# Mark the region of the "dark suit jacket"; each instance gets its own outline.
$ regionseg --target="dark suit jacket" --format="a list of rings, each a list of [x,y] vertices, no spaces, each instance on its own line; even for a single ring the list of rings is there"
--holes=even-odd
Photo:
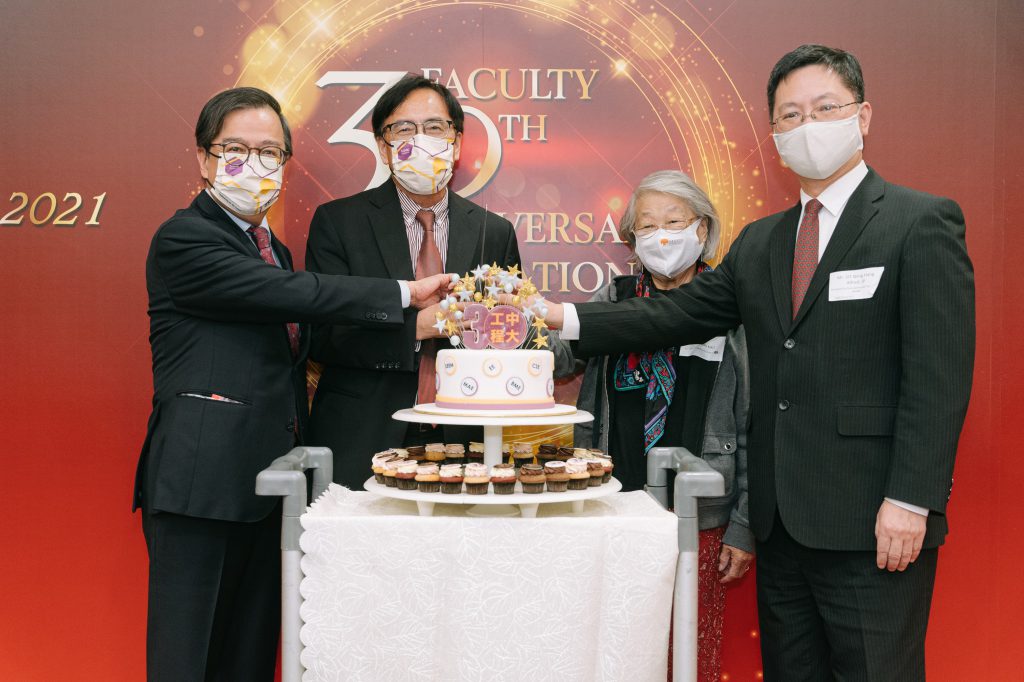
[[[412,407],[417,389],[418,358],[415,352],[416,310],[408,309],[402,328],[372,329],[347,325],[323,325],[314,327],[311,358],[324,364],[313,404],[310,428],[310,444],[330,447],[335,455],[335,480],[358,490],[370,474],[369,463],[372,453],[402,444],[407,425],[390,418],[396,410]],[[390,179],[378,187],[321,205],[314,214],[307,243],[306,266],[311,272],[411,279],[415,274],[396,186]],[[515,233],[510,222],[449,191],[449,238],[444,270],[462,274],[483,262],[508,266],[521,263]],[[445,438],[450,442],[467,442],[466,430],[445,428]]]
[[[251,521],[263,518],[275,505],[276,499],[254,495],[256,474],[296,444],[296,418],[300,435],[307,417],[304,354],[297,362],[291,355],[285,326],[287,322],[354,322],[368,329],[402,328],[402,310],[398,283],[354,277],[343,278],[292,272],[289,251],[276,240],[272,243],[283,268],[264,263],[252,239],[203,191],[188,208],[179,211],[157,230],[150,247],[146,268],[154,378],[153,408],[136,478],[135,505],[146,509],[220,520]],[[302,332],[303,354],[308,346],[308,330]],[[193,397],[220,395],[232,402]]]
[[[750,224],[738,237],[719,268],[658,299],[637,299],[618,304],[584,304],[577,306],[581,326],[580,351],[589,354],[652,348],[707,339],[743,322],[747,333],[751,374],[751,422],[748,446],[750,521],[759,540],[767,540],[777,508],[790,535],[808,547],[842,550],[875,549],[874,521],[884,496],[931,509],[924,546],[940,545],[947,531],[945,515],[957,443],[969,399],[975,342],[973,268],[966,252],[963,215],[955,202],[889,184],[871,170],[847,203],[794,321],[791,312],[791,271],[800,205]],[[876,291],[868,300],[829,301],[830,273],[878,266],[885,268]]]

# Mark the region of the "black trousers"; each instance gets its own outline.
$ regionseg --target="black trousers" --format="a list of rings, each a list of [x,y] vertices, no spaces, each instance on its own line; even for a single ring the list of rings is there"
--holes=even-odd
[[[877,569],[875,551],[838,551],[814,549],[801,545],[789,535],[777,513],[770,538],[757,544],[757,589],[764,682],[862,682],[911,682],[925,680],[924,643],[936,571],[937,549],[924,550],[903,573]]]
[[[150,562],[147,634],[147,678],[149,682],[274,682],[280,623],[280,583],[281,579],[280,526],[281,517],[279,504],[264,520],[249,523],[209,520],[159,512],[143,514],[143,526]]]

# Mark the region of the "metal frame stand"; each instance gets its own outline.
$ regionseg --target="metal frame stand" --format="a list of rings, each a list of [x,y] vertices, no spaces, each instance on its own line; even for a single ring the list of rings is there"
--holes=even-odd
[[[694,455],[687,448],[673,448],[652,448],[647,455],[647,492],[664,507],[668,509],[668,472],[676,472],[673,500],[675,512],[678,518],[678,538],[679,552],[674,589],[673,626],[673,682],[697,682],[698,555],[698,498],[724,495],[724,478],[702,459]]]
[[[313,469],[312,497],[315,501],[326,489],[333,479],[333,456],[330,449],[319,447],[296,447],[285,455],[274,460],[269,467],[258,474],[256,481],[256,494],[264,496],[283,496],[281,541],[282,557],[282,682],[300,682],[304,671],[300,658],[302,647],[300,636],[302,622],[300,612],[302,601],[300,586],[303,576],[301,566],[302,551],[299,542],[302,532],[300,517],[306,511],[307,503],[306,491],[307,483],[305,471]]]

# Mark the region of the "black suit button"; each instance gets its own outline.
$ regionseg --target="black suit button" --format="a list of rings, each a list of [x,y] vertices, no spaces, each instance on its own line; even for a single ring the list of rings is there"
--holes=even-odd
[[[780,400],[778,404],[778,406],[779,410],[784,411],[788,410],[790,406],[790,402],[787,400]]]
[[[365,313],[365,318],[368,319],[372,320],[374,317],[373,313],[369,312]]]
[[[794,348],[796,344],[795,340],[791,339],[793,338],[787,338],[783,344],[783,347],[788,350]]]
[[[727,442],[723,444],[723,449],[726,453],[731,451],[733,447],[733,443],[729,442]]]
[[[378,319],[382,321],[387,319],[389,317],[388,316],[386,312],[382,312],[378,314]]]

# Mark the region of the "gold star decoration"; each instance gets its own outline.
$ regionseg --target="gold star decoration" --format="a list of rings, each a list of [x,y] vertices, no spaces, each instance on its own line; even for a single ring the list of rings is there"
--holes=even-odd
[[[497,276],[500,272],[501,268],[497,265],[496,261],[492,262],[492,266],[490,267],[489,276],[493,277]]]
[[[544,335],[537,334],[532,341],[536,348],[548,348],[548,337]]]
[[[475,292],[473,297],[474,301],[479,302],[483,300],[483,296],[481,292]]]
[[[436,311],[435,314],[435,319],[439,321],[445,317],[444,313],[440,311]]]
[[[446,325],[446,334],[450,336],[456,333],[459,330],[453,320],[449,319]]]
[[[544,319],[538,316],[535,316],[533,321],[532,326],[539,331],[543,329],[547,329],[548,327]]]
[[[475,290],[475,277],[467,273],[461,280],[462,284],[466,290]]]
[[[517,265],[512,265],[508,270],[509,275],[514,277],[519,275],[520,273],[519,266]]]
[[[493,297],[489,296],[482,301],[484,306],[489,310],[495,306],[497,302]]]

